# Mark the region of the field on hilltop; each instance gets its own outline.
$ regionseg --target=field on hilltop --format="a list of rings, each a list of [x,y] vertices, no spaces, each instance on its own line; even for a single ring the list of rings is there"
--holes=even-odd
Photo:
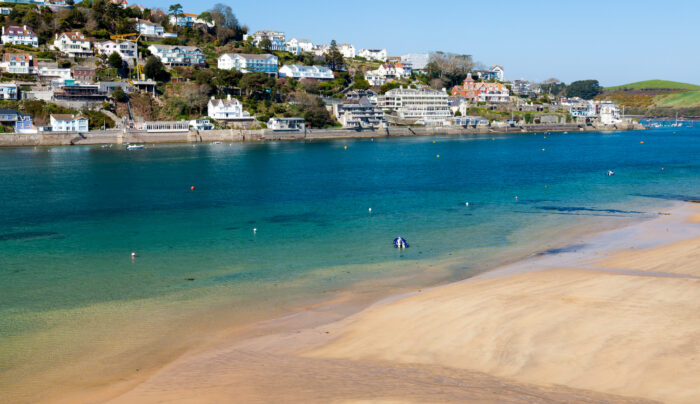
[[[700,85],[662,80],[648,80],[623,85],[604,88],[604,92],[596,98],[611,100],[626,108],[626,113],[634,115],[643,115],[655,117],[680,115],[681,116],[700,116]]]
[[[605,87],[605,90],[612,90],[635,89],[666,89],[695,91],[700,90],[700,85],[664,80],[648,80],[616,86],[609,87]]]

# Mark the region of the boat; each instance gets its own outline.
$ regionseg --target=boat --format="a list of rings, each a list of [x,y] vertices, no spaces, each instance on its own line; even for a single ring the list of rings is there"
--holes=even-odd
[[[398,236],[400,237],[395,238],[393,243],[395,248],[396,248],[402,249],[410,247],[406,240],[402,237]]]
[[[143,149],[146,147],[143,145],[127,145],[126,149],[129,150],[136,150]]]
[[[217,141],[215,142],[212,143],[216,145],[218,144],[221,144],[221,142],[219,141]]]
[[[615,172],[611,170],[608,170],[606,174],[608,176],[614,176],[615,174]]]

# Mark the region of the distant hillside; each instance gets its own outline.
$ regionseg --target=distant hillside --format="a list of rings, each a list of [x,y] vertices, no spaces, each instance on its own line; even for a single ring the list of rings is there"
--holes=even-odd
[[[700,85],[662,80],[649,80],[610,87],[605,87],[605,90],[609,90],[636,89],[643,89],[645,90],[658,89],[691,90],[700,90]]]

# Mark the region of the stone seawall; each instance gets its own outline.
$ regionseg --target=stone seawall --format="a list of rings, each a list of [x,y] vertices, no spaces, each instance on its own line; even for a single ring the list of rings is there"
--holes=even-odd
[[[622,124],[614,126],[583,126],[575,124],[534,124],[523,127],[479,128],[443,127],[392,127],[372,130],[334,129],[310,129],[300,132],[289,131],[226,129],[222,130],[177,132],[162,132],[128,131],[116,130],[94,131],[84,134],[74,133],[45,132],[34,134],[0,133],[0,146],[36,146],[148,143],[229,142],[254,141],[303,140],[386,137],[397,136],[459,135],[470,134],[540,132],[637,130],[645,128],[638,124]]]

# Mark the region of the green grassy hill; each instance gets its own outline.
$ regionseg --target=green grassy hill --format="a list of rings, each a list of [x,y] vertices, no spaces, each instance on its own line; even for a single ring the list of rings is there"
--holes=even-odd
[[[639,89],[661,89],[692,90],[700,90],[700,85],[662,80],[649,80],[610,87],[605,87],[605,90]]]

